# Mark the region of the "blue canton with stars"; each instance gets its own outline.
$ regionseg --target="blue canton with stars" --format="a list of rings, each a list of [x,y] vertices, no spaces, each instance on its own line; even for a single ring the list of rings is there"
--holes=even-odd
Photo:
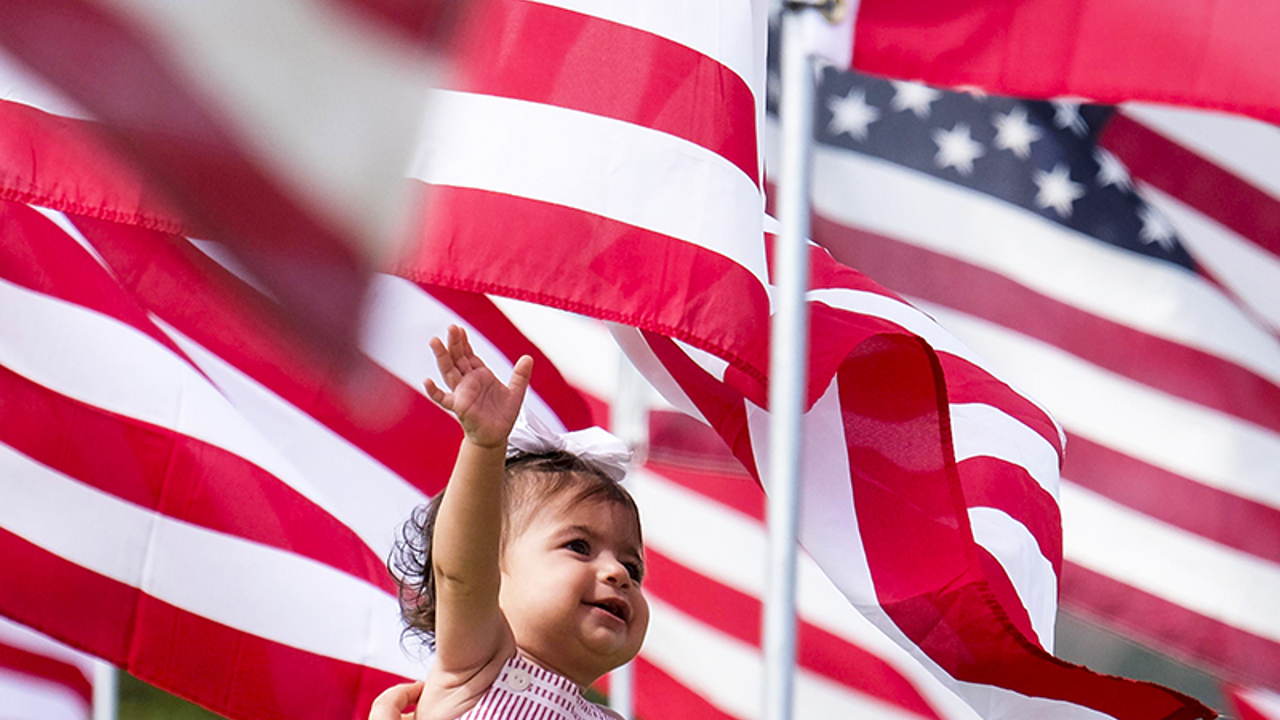
[[[1113,112],[1112,108],[1056,101],[1033,101],[938,90],[920,84],[885,80],[828,67],[821,69],[816,99],[814,137],[818,143],[880,158],[999,199],[1114,246],[1197,271],[1197,265],[1184,248],[1171,224],[1162,214],[1139,197],[1123,164],[1096,143]],[[770,72],[769,111],[776,112],[776,75]]]

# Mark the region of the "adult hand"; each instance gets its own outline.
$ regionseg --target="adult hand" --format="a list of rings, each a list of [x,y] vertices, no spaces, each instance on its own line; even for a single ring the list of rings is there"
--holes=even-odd
[[[417,682],[400,684],[391,687],[381,693],[373,702],[369,716],[369,720],[412,720],[413,713],[406,713],[405,709],[412,705],[416,704],[422,692],[424,684],[422,680]]]

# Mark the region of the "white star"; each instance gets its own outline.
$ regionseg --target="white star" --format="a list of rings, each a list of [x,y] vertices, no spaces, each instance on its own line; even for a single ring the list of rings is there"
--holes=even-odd
[[[1157,244],[1166,251],[1172,251],[1176,244],[1176,230],[1165,215],[1150,205],[1144,204],[1139,211],[1139,216],[1143,224],[1142,228],[1139,233],[1139,238],[1148,245],[1153,243]]]
[[[880,111],[866,103],[865,90],[852,88],[844,98],[835,96],[828,98],[827,106],[833,114],[827,130],[834,136],[846,131],[854,139],[861,141],[866,139],[868,132],[868,125],[880,117]]]
[[[1129,190],[1133,188],[1132,180],[1126,167],[1114,154],[1104,148],[1095,148],[1094,157],[1100,166],[1097,178],[1098,184],[1102,187],[1115,186],[1122,190]]]
[[[958,123],[949,131],[938,129],[934,131],[933,138],[939,149],[934,161],[939,168],[954,167],[962,176],[972,174],[974,160],[986,153],[983,146],[972,138],[967,124]]]
[[[1055,110],[1054,125],[1061,129],[1070,129],[1078,136],[1083,136],[1087,130],[1087,125],[1080,114],[1081,103],[1077,101],[1060,99],[1051,101]]]
[[[1038,191],[1035,202],[1042,208],[1053,208],[1063,219],[1071,215],[1073,202],[1085,194],[1084,186],[1071,180],[1069,174],[1069,168],[1064,164],[1058,163],[1051,173],[1039,169],[1035,171],[1033,180],[1037,186]]]
[[[1040,129],[1029,124],[1026,109],[1021,105],[1017,105],[1007,114],[993,116],[993,122],[998,131],[994,142],[997,148],[1011,151],[1020,159],[1027,159],[1030,155],[1030,144],[1043,137],[1043,133]]]
[[[931,110],[930,105],[941,97],[941,92],[919,83],[900,81],[890,81],[894,88],[895,93],[891,101],[891,107],[894,111],[911,110],[917,117],[922,119],[929,116]]]

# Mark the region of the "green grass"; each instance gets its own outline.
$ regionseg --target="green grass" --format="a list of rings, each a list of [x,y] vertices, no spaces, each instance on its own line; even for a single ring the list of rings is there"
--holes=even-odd
[[[119,693],[118,720],[217,720],[222,717],[152,686],[121,671]]]

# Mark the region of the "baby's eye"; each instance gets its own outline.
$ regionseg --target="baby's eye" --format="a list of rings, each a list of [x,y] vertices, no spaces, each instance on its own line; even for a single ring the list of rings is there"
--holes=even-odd
[[[572,552],[582,555],[590,555],[590,545],[585,539],[574,539],[566,543],[564,547]]]
[[[644,571],[643,566],[638,563],[629,562],[623,564],[631,580],[639,584],[643,579]]]

